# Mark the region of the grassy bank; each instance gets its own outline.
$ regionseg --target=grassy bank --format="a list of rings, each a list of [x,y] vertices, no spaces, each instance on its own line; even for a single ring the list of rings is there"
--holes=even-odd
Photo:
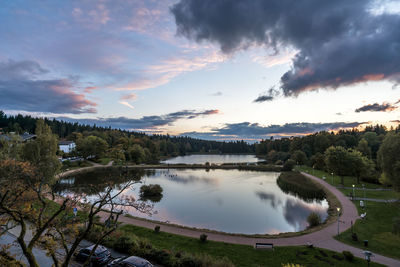
[[[367,217],[363,220],[357,220],[353,228],[353,232],[357,234],[358,241],[353,241],[351,235],[351,229],[348,230],[340,234],[337,238],[340,241],[359,248],[365,248],[363,245],[363,240],[369,240],[368,250],[384,255],[400,259],[400,235],[396,235],[392,233],[393,227],[394,219],[400,216],[400,203],[388,203],[368,202],[366,209],[362,210],[359,205],[359,201],[355,202],[359,212],[360,213],[367,212]]]
[[[287,193],[291,193],[300,197],[307,200],[308,199],[312,200],[313,199],[318,199],[322,200],[327,196],[322,188],[300,173],[298,172],[284,172],[280,174],[277,180],[277,184],[283,191]]]
[[[366,209],[362,210],[359,205],[359,201],[353,201],[360,214],[366,212],[367,216],[365,220],[357,220],[352,230],[357,234],[358,241],[353,241],[351,235],[351,229],[342,233],[336,238],[340,241],[359,248],[365,248],[363,244],[363,240],[369,240],[368,250],[384,255],[400,259],[400,251],[399,247],[400,241],[400,236],[392,233],[394,221],[397,217],[400,217],[400,202],[394,203],[385,203],[366,201],[367,205]],[[400,198],[400,193],[395,191],[377,191],[365,190],[365,197],[369,198],[384,199],[396,199]],[[297,168],[298,170],[305,171],[320,178],[326,177],[325,181],[332,184],[332,176],[324,171],[314,170],[309,167],[302,166]],[[361,188],[361,184],[355,184],[355,177],[344,177],[345,187],[352,187],[352,183]],[[366,188],[384,188],[383,185],[362,182]],[[361,189],[355,189],[355,197],[364,197],[364,191]],[[333,185],[340,185],[340,177],[333,175]],[[353,189],[346,189],[338,188],[344,195],[349,195]]]
[[[342,254],[322,249],[301,247],[277,247],[273,250],[255,250],[252,246],[229,244],[220,242],[208,241],[203,243],[196,239],[162,232],[156,233],[152,230],[131,225],[124,225],[119,230],[123,232],[126,236],[136,236],[147,239],[153,246],[162,249],[175,253],[179,252],[208,254],[214,258],[221,259],[225,257],[231,261],[236,266],[277,266],[281,267],[283,263],[297,263],[306,266],[365,266],[365,261],[361,259],[357,258],[352,262],[347,261],[343,258]],[[371,266],[381,266],[377,264],[371,264]]]

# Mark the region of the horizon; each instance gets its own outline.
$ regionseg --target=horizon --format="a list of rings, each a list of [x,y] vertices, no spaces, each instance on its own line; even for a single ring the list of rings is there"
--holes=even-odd
[[[151,134],[165,134],[217,141],[242,140],[253,143],[263,139],[307,135],[315,132],[357,128],[379,124],[389,127],[399,125],[400,99],[397,86],[400,80],[400,41],[397,37],[400,29],[400,4],[395,1],[345,1],[289,4],[286,0],[276,4],[260,1],[227,2],[220,4],[210,1],[181,0],[177,1],[74,1],[61,3],[20,1],[6,2],[0,12],[0,39],[0,108],[8,115],[20,114],[102,126]]]

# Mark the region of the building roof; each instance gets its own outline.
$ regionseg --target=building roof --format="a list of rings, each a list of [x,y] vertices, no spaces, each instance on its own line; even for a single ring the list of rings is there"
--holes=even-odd
[[[0,140],[10,141],[12,139],[8,136],[3,134],[0,134]]]
[[[25,133],[19,136],[21,137],[23,141],[26,141],[37,137],[35,136],[37,135]]]
[[[61,145],[66,145],[75,144],[75,142],[73,141],[59,141],[58,144]]]

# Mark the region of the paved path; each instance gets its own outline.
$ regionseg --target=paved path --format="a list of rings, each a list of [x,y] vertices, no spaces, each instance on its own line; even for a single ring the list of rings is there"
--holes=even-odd
[[[337,223],[333,223],[318,231],[300,236],[284,238],[275,238],[271,239],[241,236],[218,233],[207,232],[208,239],[211,240],[235,244],[253,245],[258,242],[272,243],[276,246],[293,246],[304,245],[310,242],[315,246],[339,252],[346,250],[351,252],[358,257],[363,258],[363,254],[361,249],[350,246],[340,242],[334,239],[334,236],[337,235]],[[321,184],[333,193],[342,204],[342,213],[340,217],[340,224],[339,231],[343,232],[351,227],[351,221],[355,222],[359,217],[357,210],[353,203],[335,187],[316,177],[306,173],[302,174]],[[161,231],[190,237],[199,238],[200,234],[204,232],[200,230],[183,228],[171,225],[161,225]],[[123,216],[119,218],[119,222],[126,224],[131,224],[151,229],[160,224],[153,222]],[[372,260],[389,266],[400,266],[400,261],[380,255],[374,253]],[[103,211],[100,215],[103,220],[107,217],[107,213]]]
[[[393,189],[387,188],[366,188],[354,187],[355,190],[359,190],[374,191],[393,191]],[[335,186],[336,188],[341,189],[353,189],[353,187],[336,186]]]
[[[57,175],[56,176],[57,179],[70,175],[74,173],[78,173],[87,170],[89,170],[97,168],[104,168],[112,166],[113,162],[114,161],[110,161],[107,165],[103,165],[93,162],[91,162],[92,166],[84,167],[76,169],[69,170],[61,173]]]
[[[354,197],[354,200],[364,200],[372,202],[378,202],[389,203],[393,203],[399,201],[400,201],[399,199],[382,199],[368,198]],[[351,197],[348,197],[348,199],[351,199]]]

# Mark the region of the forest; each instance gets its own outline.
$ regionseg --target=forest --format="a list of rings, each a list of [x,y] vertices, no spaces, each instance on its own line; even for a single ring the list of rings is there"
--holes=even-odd
[[[307,165],[315,169],[323,170],[343,177],[348,176],[352,176],[357,178],[357,182],[364,181],[376,183],[383,183],[388,182],[390,176],[393,178],[400,173],[400,167],[399,163],[400,159],[400,126],[388,129],[382,125],[375,125],[373,126],[366,126],[363,130],[353,129],[328,132],[324,131],[315,133],[300,137],[293,137],[287,138],[262,140],[259,144],[256,144],[256,154],[266,158],[267,162],[271,164],[283,164],[291,162],[289,165]],[[385,167],[391,171],[384,171]]]
[[[61,120],[44,118],[44,122],[49,126],[54,134],[61,140],[67,140],[76,141],[78,153],[85,155],[94,155],[98,158],[104,157],[106,154],[117,160],[125,161],[134,161],[135,163],[152,162],[157,162],[160,158],[165,157],[183,155],[190,153],[255,153],[255,145],[242,141],[233,141],[229,142],[213,141],[197,139],[184,136],[157,135],[150,135],[143,133],[118,129],[113,129],[110,127],[101,127],[94,125],[85,125],[77,123],[66,122]],[[3,133],[8,133],[13,132],[20,134],[25,132],[33,134],[36,130],[37,118],[27,115],[7,115],[2,111],[0,111],[0,128]]]

